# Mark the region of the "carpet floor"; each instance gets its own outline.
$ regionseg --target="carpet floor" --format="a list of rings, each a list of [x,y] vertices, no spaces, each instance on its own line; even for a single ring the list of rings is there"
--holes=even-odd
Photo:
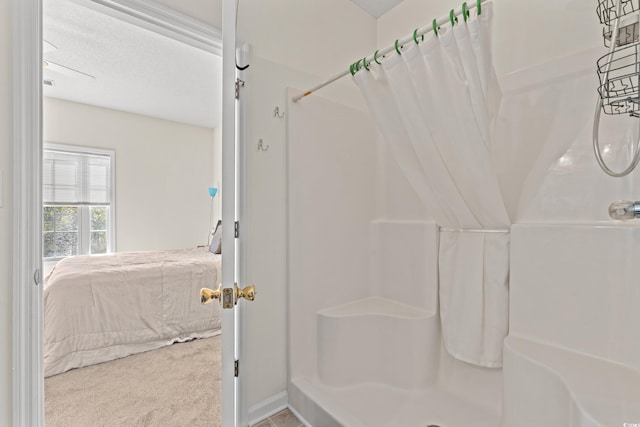
[[[152,427],[179,427],[183,426],[212,427],[221,425],[220,395],[221,391],[221,336],[190,341],[100,364],[77,369],[45,379],[45,421],[47,427],[99,427],[103,426]]]

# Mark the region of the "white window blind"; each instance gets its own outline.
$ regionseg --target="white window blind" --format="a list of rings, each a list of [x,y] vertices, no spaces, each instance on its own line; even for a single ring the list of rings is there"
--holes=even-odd
[[[45,143],[43,157],[43,257],[47,260],[55,261],[66,256],[109,253],[115,251],[115,225],[113,173],[115,153],[112,151]]]
[[[111,201],[111,178],[110,173],[111,155],[106,155],[79,153],[45,149],[43,163],[43,202],[51,205],[63,204],[84,205],[109,205]]]

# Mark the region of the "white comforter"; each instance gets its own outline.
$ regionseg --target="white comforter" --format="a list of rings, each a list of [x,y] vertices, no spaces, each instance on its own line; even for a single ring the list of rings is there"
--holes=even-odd
[[[71,369],[112,360],[132,354],[162,347],[179,341],[212,336],[220,333],[220,309],[217,303],[201,306],[199,292],[202,287],[216,288],[220,278],[220,256],[200,249],[184,251],[135,252],[93,256],[78,256],[65,259],[57,264],[45,280],[44,297],[44,364],[46,377],[58,374]]]

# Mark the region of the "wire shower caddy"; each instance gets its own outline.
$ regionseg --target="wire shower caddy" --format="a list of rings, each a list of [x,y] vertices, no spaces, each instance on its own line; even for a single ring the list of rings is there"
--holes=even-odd
[[[640,160],[640,141],[636,141],[633,160],[623,172],[615,172],[606,165],[602,157],[598,139],[599,125],[602,112],[609,115],[615,115],[626,114],[633,118],[640,118],[640,0],[598,0],[596,11],[603,26],[603,35],[604,45],[609,48],[609,53],[596,61],[597,71],[600,83],[598,89],[599,96],[594,119],[593,136],[593,148],[598,163],[607,174],[614,177],[622,177],[628,175],[637,165]]]
[[[610,46],[615,20],[619,17],[623,19],[620,24],[620,33],[618,43],[620,45],[625,45],[638,40],[638,30],[639,28],[636,14],[640,11],[640,0],[622,0],[620,15],[618,17],[617,4],[617,0],[599,0],[596,11],[603,27],[603,37],[606,47]]]

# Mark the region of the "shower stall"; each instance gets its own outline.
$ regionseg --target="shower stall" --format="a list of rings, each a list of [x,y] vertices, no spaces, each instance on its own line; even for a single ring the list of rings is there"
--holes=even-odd
[[[636,285],[640,269],[634,261],[640,254],[640,229],[636,224],[613,221],[606,211],[611,201],[637,196],[640,179],[632,174],[623,178],[609,178],[598,167],[592,149],[593,88],[598,86],[593,50],[526,69],[501,78],[502,101],[493,126],[490,160],[510,224],[497,227],[451,227],[425,201],[393,151],[393,140],[365,98],[349,105],[316,96],[289,103],[287,144],[288,190],[288,395],[290,408],[311,426],[364,426],[600,427],[640,425],[640,286]],[[607,117],[600,124],[602,156],[613,168],[623,168],[633,156],[628,143],[639,139],[637,122],[626,117]],[[492,316],[496,295],[491,288],[476,289],[469,271],[479,271],[487,284],[502,284],[485,278],[500,276],[503,250],[491,251],[506,234],[508,277],[506,300],[508,328],[496,354],[493,347],[484,345],[491,334],[502,334],[501,311]],[[470,253],[474,244],[481,245],[480,258],[451,257],[451,253]],[[465,339],[451,342],[453,324],[457,336]],[[303,92],[290,90],[289,100]],[[398,55],[410,55],[398,45]]]
[[[425,425],[499,425],[501,371],[459,362],[442,349],[438,304],[438,249],[439,229],[433,221],[425,220],[419,201],[393,163],[387,161],[384,146],[379,142],[374,123],[366,112],[317,97],[290,106],[288,145],[289,185],[289,362],[289,396],[291,407],[313,426],[393,426],[414,425],[417,420]],[[468,410],[454,410],[462,405]]]
[[[563,150],[553,147],[554,155],[542,149],[522,186],[524,194],[533,194],[511,229],[509,334],[504,343],[503,368],[484,368],[455,359],[443,347],[439,305],[438,245],[444,231],[431,221],[394,162],[390,160],[367,112],[315,96],[301,104],[290,104],[288,147],[289,220],[288,261],[289,405],[311,426],[430,426],[537,427],[541,426],[607,427],[640,421],[640,329],[637,324],[640,304],[639,267],[634,261],[640,254],[640,228],[631,223],[619,224],[608,219],[606,207],[612,198],[622,198],[639,185],[638,178],[623,181],[603,180],[589,148],[589,124],[580,112],[546,136],[551,142],[572,133]],[[521,113],[542,120],[547,113],[535,93],[549,89],[550,82],[542,82],[536,86],[506,93],[508,106],[530,103]],[[585,183],[593,188],[590,200],[575,195]],[[541,101],[550,108],[562,108],[561,93],[558,99]],[[593,76],[586,75],[575,84],[591,83]],[[519,142],[529,144],[532,134]]]

